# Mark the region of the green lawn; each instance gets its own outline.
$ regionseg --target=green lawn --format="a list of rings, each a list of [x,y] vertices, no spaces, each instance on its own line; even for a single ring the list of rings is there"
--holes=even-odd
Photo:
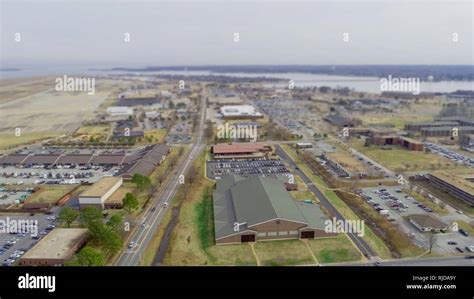
[[[255,249],[261,263],[261,265],[270,266],[304,265],[315,263],[311,256],[311,255],[306,246],[301,240],[279,240],[277,241],[263,241],[255,243]]]
[[[392,150],[383,150],[376,146],[364,147],[361,140],[354,140],[350,142],[352,146],[364,154],[390,169],[397,172],[412,171],[424,171],[442,169],[464,169],[465,167],[451,161],[438,155],[419,151],[411,151],[399,146],[391,146]]]
[[[309,240],[308,243],[310,247],[313,251],[316,257],[320,263],[331,263],[344,262],[357,261],[361,260],[362,256],[360,252],[353,246],[351,242],[345,234],[341,234],[334,238],[328,238],[313,240]]]

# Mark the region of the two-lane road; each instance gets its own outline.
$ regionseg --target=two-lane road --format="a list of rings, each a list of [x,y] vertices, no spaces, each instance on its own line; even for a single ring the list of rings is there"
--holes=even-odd
[[[179,176],[186,173],[187,169],[205,148],[205,144],[203,144],[203,136],[206,113],[204,96],[201,101],[201,115],[199,127],[197,133],[196,141],[193,145],[189,153],[179,162],[177,169],[172,175],[172,177],[167,180],[158,193],[153,196],[149,209],[145,211],[142,221],[143,225],[140,225],[137,229],[133,231],[130,240],[137,244],[132,248],[125,248],[117,260],[116,264],[120,266],[139,266],[140,260],[155,232],[158,228],[167,210],[171,207],[171,203],[179,187]]]

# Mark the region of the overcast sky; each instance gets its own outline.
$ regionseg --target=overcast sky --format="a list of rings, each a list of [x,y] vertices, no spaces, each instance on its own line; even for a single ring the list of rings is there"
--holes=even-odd
[[[231,64],[473,64],[473,1],[454,2],[450,1],[337,1],[328,2],[316,1],[295,2],[287,1],[177,1],[44,1],[0,0],[2,12],[1,41],[1,68],[40,65],[83,65],[88,67],[115,66]],[[124,42],[124,33],[130,33],[131,42]],[[240,42],[234,42],[234,33],[240,33]],[[21,42],[15,42],[16,32],[21,33]],[[458,33],[458,43],[452,42],[453,33]],[[344,42],[343,33],[349,33],[349,42]]]

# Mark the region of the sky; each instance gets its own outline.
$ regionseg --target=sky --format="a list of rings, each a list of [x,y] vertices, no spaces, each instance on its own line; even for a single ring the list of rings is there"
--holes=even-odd
[[[36,66],[80,65],[89,67],[120,66],[136,66],[276,64],[473,64],[474,45],[473,1],[398,1],[273,1],[269,0],[225,1],[154,1],[64,0],[46,1],[0,0],[1,16],[1,47],[0,58],[1,68]],[[21,42],[15,42],[15,33],[21,33]],[[124,41],[126,32],[131,37],[129,42]],[[234,41],[235,33],[239,33],[239,42]],[[452,41],[457,33],[457,42]]]

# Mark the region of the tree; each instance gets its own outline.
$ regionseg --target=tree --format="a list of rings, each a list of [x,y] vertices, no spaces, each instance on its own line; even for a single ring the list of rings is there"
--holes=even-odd
[[[124,208],[130,215],[132,211],[138,208],[139,204],[139,203],[136,197],[131,193],[126,193],[125,197],[124,197],[122,202],[123,206],[123,210]]]
[[[101,236],[101,243],[104,248],[104,251],[109,255],[113,255],[118,252],[121,248],[123,244],[123,243],[119,235],[110,229],[106,228],[103,232]]]
[[[106,225],[114,231],[118,233],[120,232],[123,224],[123,219],[121,215],[120,214],[116,214],[112,215]]]
[[[85,246],[77,255],[77,261],[79,265],[86,266],[100,266],[104,264],[104,256],[102,253],[95,249],[89,246]]]
[[[85,227],[89,227],[91,223],[95,223],[100,221],[102,220],[102,216],[101,212],[97,209],[93,207],[85,207],[81,212],[79,216],[79,220],[82,226]]]
[[[145,190],[147,187],[151,186],[151,181],[149,177],[141,175],[137,173],[135,173],[132,178],[132,183],[136,184],[136,187],[141,191]]]
[[[192,186],[196,179],[197,172],[195,167],[193,166],[195,165],[191,165],[191,166],[188,171],[186,175],[187,180],[190,187]]]
[[[77,211],[69,207],[64,207],[60,212],[58,216],[58,218],[60,222],[65,224],[67,228],[69,228],[72,222],[78,217],[80,213]]]
[[[432,251],[432,249],[436,243],[437,239],[437,235],[433,232],[430,232],[427,236],[427,241],[429,248],[429,253],[433,252]]]

